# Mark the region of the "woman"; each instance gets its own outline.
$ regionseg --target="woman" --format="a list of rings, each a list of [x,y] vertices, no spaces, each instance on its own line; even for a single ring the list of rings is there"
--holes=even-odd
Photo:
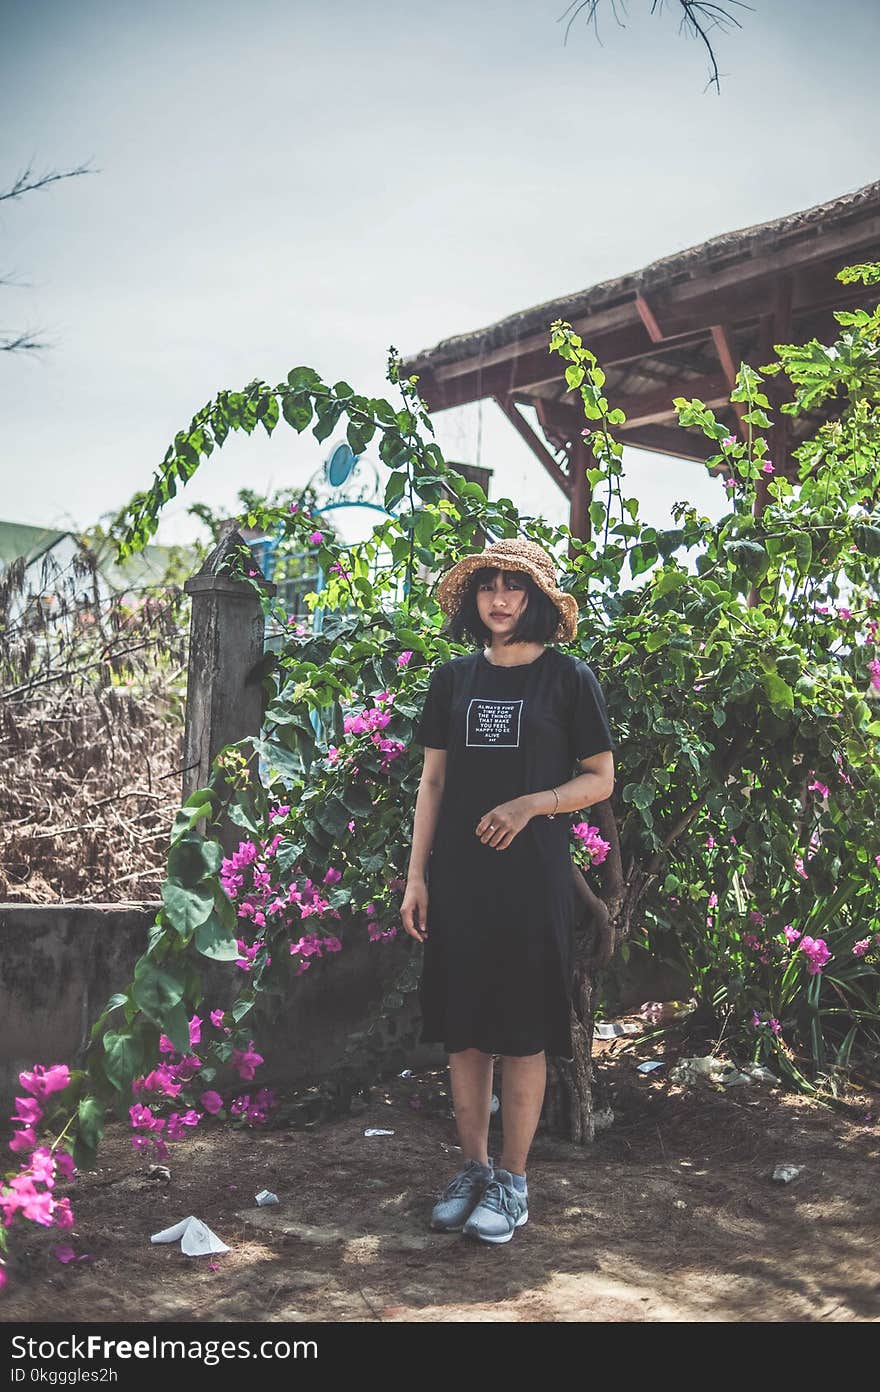
[[[420,992],[422,1042],[441,1041],[449,1057],[450,1083],[464,1167],[448,1184],[431,1214],[434,1230],[463,1232],[485,1242],[504,1243],[528,1219],[526,1160],[540,1116],[546,1083],[546,1053],[571,1058],[570,1001],[575,894],[567,815],[610,797],[614,785],[613,747],[602,690],[588,664],[547,644],[574,641],[578,614],[575,597],[557,588],[552,558],[534,541],[502,540],[457,562],[439,581],[436,594],[456,641],[466,634],[479,646],[475,652],[455,657],[434,669],[415,739],[424,746],[424,764],[415,811],[412,846],[401,916],[406,932],[425,946]],[[503,1152],[497,1168],[486,1152],[495,1054],[502,1055]]]

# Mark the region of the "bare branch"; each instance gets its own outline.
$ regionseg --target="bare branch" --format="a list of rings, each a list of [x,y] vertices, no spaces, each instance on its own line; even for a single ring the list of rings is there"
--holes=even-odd
[[[19,175],[10,189],[0,193],[0,202],[18,199],[25,194],[48,186],[58,181],[91,173],[99,172],[85,164],[71,170],[65,171],[51,170],[37,177],[33,176],[32,168],[29,164],[24,173]]]
[[[753,11],[754,7],[741,0],[725,0],[725,4],[715,3],[710,0],[677,0],[681,13],[679,32],[700,40],[706,48],[711,72],[706,87],[714,86],[720,95],[720,72],[710,36],[712,30],[729,31],[732,27],[741,28],[741,23],[732,11],[737,8]],[[564,43],[567,39],[573,23],[585,13],[585,23],[593,26],[599,43],[598,20],[600,0],[574,0],[556,22],[567,20]],[[611,10],[619,27],[625,27],[618,10],[626,14],[625,0],[610,0]],[[651,0],[651,15],[660,14],[667,4],[667,0]]]
[[[47,342],[42,342],[27,333],[22,333],[13,338],[4,340],[0,339],[0,351],[8,352],[40,350],[50,346]]]

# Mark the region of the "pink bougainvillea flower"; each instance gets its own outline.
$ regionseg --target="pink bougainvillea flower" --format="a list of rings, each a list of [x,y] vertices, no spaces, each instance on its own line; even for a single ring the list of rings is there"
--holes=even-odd
[[[65,1196],[56,1201],[53,1213],[54,1223],[59,1229],[66,1230],[74,1227],[75,1217],[70,1202],[69,1198]]]
[[[870,678],[873,689],[880,689],[880,659],[874,658],[869,664]]]
[[[405,650],[397,657],[397,665],[404,668],[408,666],[413,655],[413,650]]]
[[[15,1132],[12,1138],[8,1143],[10,1150],[16,1153],[25,1153],[33,1149],[37,1143],[36,1133],[32,1127],[27,1127]]]
[[[38,1100],[34,1097],[15,1098],[16,1108],[12,1120],[18,1120],[29,1126],[34,1126],[41,1120],[43,1113]]]
[[[293,514],[297,513],[300,505],[296,502],[292,502],[289,506],[289,511]]]
[[[53,1225],[53,1210],[55,1206],[54,1200],[50,1191],[35,1191],[21,1194],[20,1207],[23,1216],[39,1225],[48,1227]]]
[[[768,474],[772,474],[775,472],[774,467],[771,460],[766,460],[762,465],[762,471]]]
[[[195,1045],[201,1042],[201,1026],[203,1022],[201,1018],[194,1014],[189,1021],[189,1041],[191,1046]]]
[[[212,1025],[216,1028],[222,1028],[225,1016],[225,1012],[221,1009],[215,1009],[210,1012],[210,1017]]]
[[[852,619],[852,612],[848,607],[842,606],[838,606],[838,617],[844,620],[848,620]]]
[[[803,857],[797,854],[794,858],[794,866],[795,870],[802,878],[807,879],[808,875],[804,867]]]
[[[855,943],[852,949],[852,954],[857,957],[862,957],[869,951],[871,944],[871,938],[866,938]]]
[[[765,921],[763,913],[758,910],[750,910],[748,917],[751,922],[757,925],[763,925]]]
[[[368,924],[368,937],[371,942],[384,941],[391,940],[396,937],[398,930],[397,925],[392,925],[389,929],[382,931],[378,924],[371,921]]]
[[[165,1034],[160,1034],[159,1043],[159,1052],[172,1054],[176,1052],[175,1047],[169,1038]]]
[[[56,1165],[52,1152],[45,1146],[40,1146],[34,1150],[29,1163],[29,1170],[34,1179],[50,1188],[54,1187],[54,1180]]]
[[[46,1068],[41,1065],[36,1065],[31,1073],[23,1072],[19,1074],[19,1081],[24,1090],[38,1098],[45,1098],[56,1092],[64,1089],[69,1085],[70,1079],[69,1068],[63,1063]]]
[[[781,1034],[781,1025],[779,1020],[775,1017],[771,1017],[769,1024],[773,1034],[777,1036]]]
[[[789,924],[784,927],[783,932],[788,943],[795,943],[801,936],[801,930],[798,930]]]
[[[757,1011],[755,1009],[752,1016],[752,1025],[756,1027],[760,1026],[761,1022],[760,1017]]]
[[[63,1178],[69,1179],[74,1177],[76,1173],[74,1162],[71,1155],[62,1149],[55,1152],[55,1156],[58,1172]]]
[[[725,480],[723,485],[725,489],[729,492],[735,491],[737,486],[736,481],[731,479]]]
[[[589,854],[593,865],[603,864],[610,850],[610,843],[604,840],[601,836],[598,829],[585,822],[580,822],[572,825],[570,835],[579,840],[585,852]]]
[[[818,780],[814,778],[813,782],[808,785],[808,790],[814,790],[820,793],[821,797],[826,798],[829,796],[829,787]]]
[[[212,1090],[203,1093],[199,1100],[202,1107],[211,1115],[216,1115],[223,1109],[223,1100],[220,1094]]]
[[[52,1250],[57,1260],[63,1264],[67,1264],[77,1258],[74,1250],[70,1245],[64,1244],[58,1244]]]
[[[747,933],[743,935],[743,943],[748,949],[757,953],[761,950],[761,944],[759,939],[752,933]]]
[[[323,878],[323,883],[331,885],[339,882],[342,878],[342,872],[331,865]]]
[[[323,542],[323,533],[319,530],[314,530],[309,536],[309,541],[311,544],[318,545]]]
[[[714,890],[710,895],[708,901],[709,907],[713,907],[717,906],[718,902],[718,898],[717,894]]]
[[[255,1073],[255,1069],[265,1061],[254,1049],[253,1039],[246,1050],[234,1049],[230,1061],[231,1065],[243,1080],[253,1080]]]
[[[726,448],[732,448],[736,446],[738,442],[737,436],[731,434],[723,438],[722,442],[722,446]]]
[[[716,844],[713,834],[708,834],[706,842],[706,847],[709,849],[713,849]]]

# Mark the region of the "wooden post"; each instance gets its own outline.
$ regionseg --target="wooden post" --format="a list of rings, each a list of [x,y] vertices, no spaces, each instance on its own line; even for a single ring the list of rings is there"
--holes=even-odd
[[[253,673],[264,657],[264,620],[258,596],[249,584],[233,580],[225,573],[231,554],[246,544],[234,529],[225,535],[206,560],[200,571],[184,583],[184,591],[192,596],[192,606],[185,719],[183,790],[184,799],[209,780],[212,760],[225,745],[260,732],[265,707],[262,683]],[[242,831],[230,824],[221,829],[220,840],[228,853],[237,848]],[[277,586],[263,579],[264,589],[273,596]],[[256,777],[256,756],[252,766]]]

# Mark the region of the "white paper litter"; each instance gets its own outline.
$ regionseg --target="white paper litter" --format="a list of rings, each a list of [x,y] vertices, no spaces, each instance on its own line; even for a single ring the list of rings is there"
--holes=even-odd
[[[603,1021],[596,1024],[594,1028],[595,1037],[602,1039],[609,1039],[627,1035],[640,1033],[640,1027],[637,1023],[628,1021],[624,1022],[611,1022]]]
[[[227,1252],[231,1250],[213,1232],[210,1228],[193,1214],[170,1227],[151,1236],[151,1243],[170,1243],[180,1240],[182,1253],[189,1256],[196,1256]]]
[[[778,1183],[789,1183],[799,1175],[802,1171],[802,1167],[797,1166],[790,1164],[781,1163],[776,1166],[772,1174],[772,1180]]]
[[[395,1134],[393,1130],[389,1130],[378,1128],[367,1128],[364,1132],[364,1136],[389,1136]]]
[[[278,1195],[266,1189],[264,1189],[255,1195],[255,1201],[258,1206],[271,1206],[279,1203]]]
[[[647,1061],[637,1065],[637,1071],[647,1074],[657,1069],[665,1067],[663,1061]]]

